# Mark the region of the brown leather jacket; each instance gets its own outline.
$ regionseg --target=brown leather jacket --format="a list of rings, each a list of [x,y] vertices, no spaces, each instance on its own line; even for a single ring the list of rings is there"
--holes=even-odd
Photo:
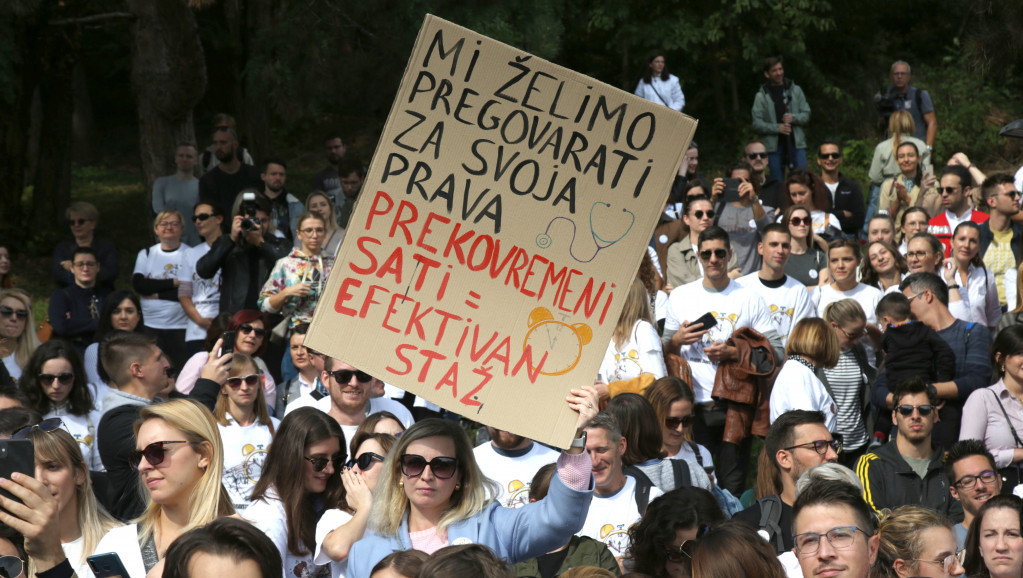
[[[780,367],[776,362],[773,349],[768,339],[750,327],[736,329],[726,343],[737,349],[737,360],[720,363],[716,374],[712,396],[718,403],[725,402],[727,408],[723,442],[738,444],[749,435],[766,436],[770,425],[769,402],[774,379]]]

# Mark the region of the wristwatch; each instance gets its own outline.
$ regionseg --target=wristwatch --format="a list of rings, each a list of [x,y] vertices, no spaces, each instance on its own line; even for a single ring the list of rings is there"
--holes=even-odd
[[[938,398],[938,393],[936,388],[934,384],[929,382],[926,386],[926,388],[929,394],[933,396],[934,398]]]
[[[570,448],[585,448],[587,437],[587,431],[583,430],[581,437],[574,439],[571,444]]]
[[[958,290],[962,287],[958,284],[952,283],[954,284],[950,284],[947,286],[948,290],[952,290],[954,289]]]

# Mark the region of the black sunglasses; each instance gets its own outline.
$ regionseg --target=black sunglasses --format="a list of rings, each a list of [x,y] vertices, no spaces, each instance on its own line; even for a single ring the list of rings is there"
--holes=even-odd
[[[385,459],[384,456],[371,452],[366,452],[347,462],[346,467],[349,468],[353,468],[356,464],[363,471],[371,469],[373,463],[378,461],[382,463]]]
[[[819,159],[836,160],[842,158],[841,153],[819,153]]]
[[[691,563],[692,554],[697,544],[696,540],[685,540],[682,545],[675,547],[666,547],[665,551],[668,561],[675,563]]]
[[[715,214],[715,210],[709,210],[705,211],[701,210],[696,210],[692,213],[696,219],[702,219],[705,215],[709,218],[714,218]]]
[[[9,578],[15,578],[23,573],[24,569],[23,561],[17,556],[5,555],[0,557],[0,577],[5,576]]]
[[[20,428],[11,435],[11,439],[23,439],[28,438],[31,433],[35,428],[47,433],[54,431],[63,425],[61,418],[50,418],[42,421],[38,424],[31,425]]]
[[[687,428],[693,424],[694,418],[691,414],[687,416],[679,417],[667,417],[665,420],[666,427],[670,429],[677,429],[680,425]]]
[[[897,406],[897,409],[901,415],[907,417],[913,414],[914,409],[916,409],[922,417],[927,417],[933,412],[933,406],[928,404],[916,406],[905,404]]]
[[[138,470],[143,456],[149,464],[154,467],[159,465],[165,460],[166,454],[166,445],[173,444],[190,443],[186,441],[158,441],[150,444],[141,450],[135,450],[129,454],[129,463],[133,469]]]
[[[200,213],[193,216],[192,219],[195,222],[205,221],[213,216],[212,214],[208,213]]]
[[[257,328],[250,324],[246,323],[241,325],[240,325],[239,329],[244,333],[254,333],[262,337],[266,335],[267,330],[262,328]]]
[[[725,259],[727,252],[725,249],[716,249],[710,250],[706,250],[700,251],[699,255],[701,260],[705,261],[709,261],[712,255],[718,259]]]
[[[9,317],[15,316],[19,319],[24,320],[28,318],[28,310],[20,309],[14,309],[3,305],[0,309],[0,316],[6,317],[11,318]]]
[[[958,191],[960,187],[956,186],[954,187],[937,187],[939,193],[944,194],[954,194]]]
[[[359,370],[336,370],[329,373],[337,383],[344,384],[350,383],[353,375],[359,383],[368,383],[374,378],[367,373]]]
[[[768,158],[768,154],[766,152],[762,153],[756,152],[758,153],[748,153],[746,156],[751,159],[757,159],[759,158],[764,159]]]
[[[440,479],[449,479],[454,476],[457,469],[458,462],[456,458],[450,457],[436,457],[429,461],[422,456],[415,454],[404,454],[400,460],[400,466],[403,474],[407,477],[412,478],[420,476],[425,470],[426,466],[429,466],[433,475]]]
[[[341,467],[345,462],[347,457],[347,454],[343,452],[339,452],[328,458],[320,456],[316,457],[305,457],[304,459],[312,464],[314,472],[320,472],[325,469],[329,462],[333,462],[333,464],[335,471],[340,471]]]
[[[243,382],[250,386],[254,386],[258,384],[260,380],[260,374],[251,374],[246,376],[229,377],[226,381],[227,385],[234,389],[240,388]]]
[[[812,221],[810,217],[790,217],[790,224],[797,226],[801,226],[806,225],[808,226],[812,224]]]
[[[91,221],[91,219],[87,219],[80,218],[76,219],[69,219],[69,224],[73,225],[77,225],[80,226],[87,222]]]
[[[52,384],[55,379],[62,385],[68,385],[73,383],[75,377],[73,373],[67,372],[63,372],[55,375],[53,374],[40,373],[37,377],[42,386],[48,386]]]

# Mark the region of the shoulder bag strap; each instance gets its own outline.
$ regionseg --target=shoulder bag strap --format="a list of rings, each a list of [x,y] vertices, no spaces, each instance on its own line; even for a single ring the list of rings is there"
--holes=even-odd
[[[996,392],[989,389],[996,401],[1003,414],[1003,415],[1016,443],[1016,447],[1023,447],[1023,441],[1021,441],[1015,429],[1012,425],[1008,415]]]

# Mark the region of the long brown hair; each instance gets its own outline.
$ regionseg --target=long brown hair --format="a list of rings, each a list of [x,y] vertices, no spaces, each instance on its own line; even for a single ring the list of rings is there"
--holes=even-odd
[[[260,378],[260,382],[256,388],[256,397],[253,408],[257,419],[260,424],[268,427],[272,436],[276,432],[269,413],[263,387],[264,376],[253,358],[243,353],[235,353],[232,358],[232,365],[229,375],[231,377],[240,377],[245,368],[251,368]],[[219,425],[228,426],[229,422],[227,418],[229,406],[229,397],[227,393],[222,392],[218,397],[214,410],[214,417]],[[222,389],[228,386],[224,385]]]
[[[892,258],[899,273],[904,274],[908,272],[908,267],[904,257],[895,246],[890,243],[878,240],[869,243],[860,267],[861,279],[860,283],[880,288],[880,279],[877,272],[870,263],[869,252],[871,247],[876,244],[880,244],[888,251]]]
[[[611,337],[617,350],[627,343],[635,325],[639,321],[646,321],[653,326],[653,320],[650,309],[650,300],[646,288],[638,278],[633,281],[618,321]]]

